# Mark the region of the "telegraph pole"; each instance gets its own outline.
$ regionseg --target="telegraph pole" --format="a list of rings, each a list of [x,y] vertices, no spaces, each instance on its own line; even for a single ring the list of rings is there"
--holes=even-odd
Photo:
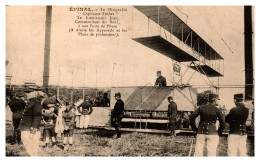
[[[43,87],[48,87],[49,83],[49,76],[50,60],[50,52],[51,36],[51,28],[52,12],[52,6],[46,6],[46,14],[45,31],[45,39],[44,56],[44,61],[43,78]]]
[[[252,40],[252,6],[244,6],[244,47],[245,71],[245,100],[251,99],[252,96],[253,98],[253,83],[254,85],[253,76],[253,59]]]

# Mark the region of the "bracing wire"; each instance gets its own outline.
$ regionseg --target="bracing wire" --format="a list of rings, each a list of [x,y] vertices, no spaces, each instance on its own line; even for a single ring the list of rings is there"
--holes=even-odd
[[[233,51],[223,38],[216,30],[212,25],[209,20],[208,18],[205,10],[203,10],[205,16],[203,17],[205,17],[207,22],[218,36],[226,46],[233,55],[234,52]]]
[[[190,17],[185,13],[180,10],[177,6],[174,6],[179,12],[186,16],[186,25],[188,21],[188,17]]]
[[[207,16],[205,15],[207,15],[205,10],[204,9],[204,14],[206,19],[208,23],[211,27],[221,40],[226,46],[233,55],[234,52],[227,43],[224,39],[215,29],[211,24]],[[176,6],[174,6],[178,11],[187,17],[186,21],[186,25],[188,21],[188,16],[189,18],[188,14],[187,14],[183,12]]]

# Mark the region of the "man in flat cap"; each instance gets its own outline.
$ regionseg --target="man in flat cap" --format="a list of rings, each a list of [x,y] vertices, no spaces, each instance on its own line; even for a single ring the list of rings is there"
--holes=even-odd
[[[176,126],[177,110],[177,106],[175,102],[174,103],[173,98],[174,97],[170,96],[168,98],[169,105],[168,106],[168,113],[169,123],[170,135],[172,136],[176,136],[175,130]]]
[[[166,87],[167,86],[166,79],[166,78],[161,75],[161,71],[157,71],[157,78],[155,84],[155,86],[159,86]]]
[[[25,108],[26,107],[26,103],[25,102],[22,98],[24,96],[23,92],[17,92],[13,98],[12,98],[8,104],[12,112],[12,118],[14,130],[12,142],[11,144],[13,145],[17,143],[20,144],[21,142],[21,133],[19,129],[18,130],[20,123],[21,119]]]
[[[236,107],[232,108],[229,113],[226,117],[225,120],[230,126],[230,130],[228,138],[228,156],[247,156],[246,141],[247,140],[246,123],[249,114],[249,110],[247,109],[243,103],[243,94],[235,94],[234,96],[234,100]]]
[[[114,122],[114,126],[117,134],[117,138],[120,138],[121,136],[121,131],[120,133],[121,125],[121,121],[123,117],[124,113],[124,103],[121,99],[121,94],[119,93],[115,93],[115,97],[114,95],[116,101],[117,101],[114,107],[114,109],[112,113],[112,119]]]
[[[223,115],[221,112],[221,110],[216,107],[218,98],[218,95],[214,94],[209,94],[209,104],[203,106],[199,108],[191,114],[190,118],[191,124],[192,129],[197,132],[196,144],[194,156],[203,156],[203,150],[205,142],[206,141],[207,141],[207,145],[206,143],[207,148],[208,156],[216,156],[217,148],[219,140],[219,138],[218,134],[220,135],[225,127],[225,120]],[[200,121],[199,126],[197,129],[195,122],[196,117],[197,117],[200,116]],[[216,130],[216,120],[218,119],[220,123],[220,126],[218,130]]]

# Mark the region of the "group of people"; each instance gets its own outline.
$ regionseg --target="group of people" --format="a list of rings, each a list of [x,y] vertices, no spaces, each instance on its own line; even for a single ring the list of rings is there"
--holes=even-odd
[[[20,90],[12,94],[9,99],[8,104],[12,112],[12,116],[14,131],[12,139],[12,145],[17,144],[23,144],[26,150],[30,156],[38,156],[38,151],[40,138],[43,137],[45,142],[45,148],[47,149],[57,144],[57,138],[63,136],[63,142],[64,150],[68,150],[72,147],[73,143],[73,132],[75,128],[88,128],[89,122],[89,116],[93,111],[91,99],[89,95],[85,96],[83,101],[79,101],[77,105],[73,104],[74,103],[69,104],[66,100],[61,100],[54,94],[49,93],[48,95],[39,90],[41,89],[32,88],[30,89]],[[121,98],[121,93],[116,93],[115,97],[118,102],[116,104],[112,116],[117,133],[117,137],[120,138],[121,134],[120,131],[124,108],[124,104]],[[105,107],[109,106],[110,102],[108,99],[107,93],[105,93],[101,103],[105,104]],[[43,130],[39,129],[42,124],[43,126]]]
[[[221,135],[226,126],[226,123],[228,123],[230,128],[228,139],[228,150],[227,152],[228,156],[246,156],[247,152],[246,143],[247,139],[246,122],[249,115],[249,109],[244,106],[243,101],[243,94],[234,94],[234,100],[236,107],[232,108],[228,114],[226,114],[225,110],[218,108],[218,96],[215,94],[209,94],[209,102],[203,106],[200,107],[189,116],[189,122],[192,128],[196,133],[196,143],[195,152],[194,156],[203,156],[203,149],[206,141],[207,143],[207,151],[208,156],[217,156],[217,148],[219,140],[219,135]],[[168,98],[169,103],[168,108],[168,113],[169,123],[170,135],[176,136],[175,132],[177,121],[177,106],[173,99],[171,95]],[[167,86],[166,79],[161,75],[161,71],[157,71],[157,78],[154,86]],[[200,120],[198,128],[195,121],[198,116]],[[220,124],[219,128],[216,128],[216,123],[218,119]]]
[[[234,94],[234,100],[236,107],[232,108],[226,116],[222,114],[222,110],[217,107],[218,103],[218,95],[214,94],[209,94],[209,103],[202,106],[192,113],[189,118],[192,129],[196,134],[196,143],[194,156],[203,156],[204,146],[206,142],[207,156],[217,156],[217,148],[219,141],[219,136],[222,135],[223,131],[225,128],[227,122],[229,125],[229,130],[230,128],[228,139],[228,145],[227,156],[247,156],[247,149],[246,144],[247,138],[246,123],[249,113],[249,109],[244,106],[243,101],[243,94]],[[169,103],[168,110],[169,123],[171,132],[171,135],[176,135],[174,131],[175,126],[176,126],[177,106],[170,95],[168,98]],[[198,117],[200,117],[200,121],[198,127],[197,126],[195,120]],[[216,124],[218,119],[220,125],[217,129]]]
[[[71,105],[66,105],[66,103],[58,99],[56,99],[55,95],[49,94],[49,96],[42,92],[37,89],[28,89],[25,91],[19,91],[12,95],[8,104],[13,114],[12,114],[14,130],[13,138],[11,144],[13,145],[17,143],[19,144],[23,143],[26,150],[30,156],[38,156],[38,151],[39,143],[42,133],[40,130],[40,125],[43,124],[43,134],[45,139],[46,145],[45,147],[48,148],[52,145],[56,145],[56,135],[60,133],[64,135],[63,143],[66,150],[68,141],[71,146],[73,138],[74,118],[74,113]]]
[[[69,104],[67,102],[57,99],[56,95],[48,93],[48,96],[44,93],[36,89],[33,89],[25,93],[21,91],[14,94],[11,98],[8,104],[13,114],[13,121],[14,131],[12,144],[23,143],[27,151],[30,156],[37,156],[41,134],[39,127],[41,123],[44,125],[43,132],[45,138],[46,148],[56,145],[56,138],[62,134],[63,134],[63,138],[64,150],[69,150],[73,143],[73,132],[74,128],[87,128],[89,124],[89,117],[93,110],[91,101],[89,95],[85,96],[84,100],[75,105],[73,103]],[[228,156],[246,156],[246,142],[247,138],[246,123],[249,113],[249,111],[243,103],[243,94],[234,94],[235,107],[225,116],[217,106],[218,104],[218,95],[214,94],[210,94],[208,103],[200,107],[188,117],[193,131],[196,132],[196,144],[194,156],[203,156],[204,143],[206,142],[207,152],[208,156],[216,156],[219,137],[222,134],[227,122],[230,126],[230,130],[228,138]],[[117,138],[121,138],[121,123],[124,113],[124,103],[121,99],[121,93],[115,93],[115,100],[117,101],[111,114],[112,120],[112,125],[115,127]],[[173,97],[169,95],[168,99],[169,103],[168,108],[169,126],[171,136],[176,136],[175,129],[176,129],[177,105],[174,101]],[[200,116],[200,121],[198,127],[196,125],[195,119]],[[220,124],[219,129],[216,126],[217,119]]]

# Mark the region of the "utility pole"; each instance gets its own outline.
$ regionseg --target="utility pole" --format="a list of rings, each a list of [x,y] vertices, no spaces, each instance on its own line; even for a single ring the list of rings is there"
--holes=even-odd
[[[83,87],[83,99],[84,101],[85,92],[84,87],[85,89],[85,65],[84,68],[84,74]]]
[[[45,39],[44,56],[44,61],[43,78],[43,87],[48,87],[49,83],[49,76],[50,60],[50,52],[51,36],[51,28],[52,12],[52,6],[46,6],[46,14],[45,31]]]
[[[244,49],[245,71],[245,100],[250,100],[253,95],[253,89],[254,85],[253,76],[253,59],[252,40],[252,6],[244,6]]]
[[[74,75],[73,77],[74,73],[74,69],[72,69],[72,85],[70,97],[70,102],[72,105],[73,101],[73,94],[74,88],[73,84],[74,78],[73,79]]]
[[[58,81],[57,93],[57,97],[59,100],[60,87],[60,69],[59,67],[58,72],[59,72]]]

